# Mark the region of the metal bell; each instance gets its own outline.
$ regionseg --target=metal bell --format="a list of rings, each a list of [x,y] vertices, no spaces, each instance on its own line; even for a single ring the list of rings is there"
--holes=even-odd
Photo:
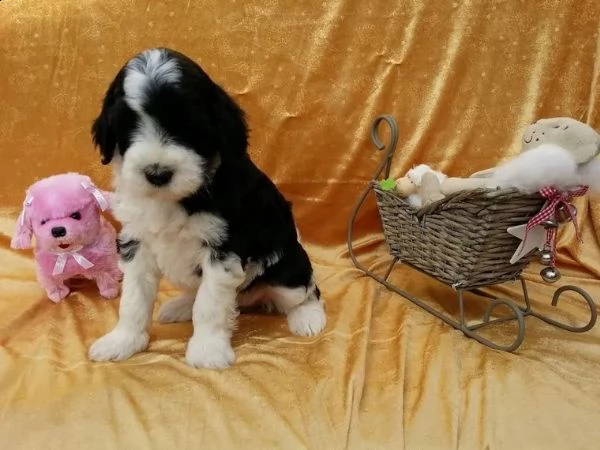
[[[543,269],[542,269],[540,273],[541,276],[544,281],[549,283],[553,283],[559,280],[561,276],[560,272],[559,271],[556,267],[547,267]]]
[[[539,257],[539,261],[542,265],[549,266],[551,265],[553,257],[553,255],[552,251],[548,250],[543,250],[542,252],[541,250]]]
[[[568,212],[567,208],[564,204],[560,204],[556,209],[555,217],[557,222],[562,223],[571,221],[572,219]],[[568,208],[574,218],[577,214],[577,210],[575,206],[569,203]]]
[[[557,228],[558,226],[557,222],[556,221],[552,219],[549,219],[541,223],[545,229],[553,228]]]

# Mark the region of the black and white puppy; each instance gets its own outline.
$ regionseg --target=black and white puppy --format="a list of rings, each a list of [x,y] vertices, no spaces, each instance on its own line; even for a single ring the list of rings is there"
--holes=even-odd
[[[118,73],[106,92],[101,111],[92,127],[93,141],[102,154],[102,164],[113,164],[115,198],[114,213],[123,226],[118,242],[124,275],[118,322],[113,330],[95,342],[89,350],[89,358],[96,361],[123,360],[147,348],[149,338],[147,329],[150,324],[160,278],[164,276],[182,291],[182,295],[164,304],[159,311],[159,321],[163,323],[192,320],[194,329],[186,350],[186,362],[193,367],[225,368],[236,360],[230,341],[239,305],[268,300],[287,318],[290,331],[298,335],[308,336],[320,333],[326,324],[326,317],[319,290],[314,281],[311,263],[299,239],[290,205],[267,176],[256,167],[247,153],[248,133],[244,112],[195,62],[179,52],[163,48],[153,48],[133,57]]]

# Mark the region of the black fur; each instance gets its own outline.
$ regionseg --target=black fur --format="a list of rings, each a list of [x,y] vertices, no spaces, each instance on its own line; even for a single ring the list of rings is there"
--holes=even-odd
[[[110,85],[104,99],[102,107],[102,112],[92,125],[92,134],[93,142],[100,150],[102,157],[101,162],[105,165],[110,163],[117,148],[123,154],[130,144],[131,136],[131,132],[137,124],[138,118],[134,111],[129,108],[124,99],[123,81],[126,71],[122,68]]]
[[[117,250],[122,260],[126,262],[130,262],[135,256],[139,248],[140,244],[139,240],[132,239],[128,239],[118,238],[117,241]]]
[[[190,215],[202,212],[211,212],[223,218],[227,224],[228,236],[224,242],[213,248],[213,258],[222,259],[232,254],[238,255],[244,267],[249,261],[265,261],[275,253],[282,255],[279,261],[266,269],[263,275],[254,281],[289,287],[309,286],[312,276],[312,267],[308,256],[298,241],[291,206],[274,184],[251,160],[247,152],[248,142],[248,129],[244,112],[226,92],[219,86],[192,60],[176,51],[163,49],[177,63],[181,76],[178,83],[153,84],[143,107],[145,113],[154,119],[168,138],[191,149],[201,156],[206,168],[211,168],[213,174],[208,183],[192,195],[180,201],[180,205]],[[123,68],[110,85],[105,97],[101,113],[92,126],[93,140],[100,149],[103,164],[110,162],[116,150],[124,155],[130,143],[129,139],[138,124],[137,113],[130,109],[124,99],[123,81],[125,72]]]

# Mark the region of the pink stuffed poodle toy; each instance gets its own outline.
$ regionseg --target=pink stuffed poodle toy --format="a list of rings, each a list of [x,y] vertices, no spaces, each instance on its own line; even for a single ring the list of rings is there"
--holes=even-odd
[[[118,260],[115,228],[103,217],[102,212],[109,209],[110,193],[101,191],[94,185],[89,177],[75,173],[65,173],[40,180],[29,187],[21,214],[18,219],[17,230],[11,242],[12,249],[21,249],[32,248],[32,237],[36,237],[34,251],[37,277],[52,302],[59,302],[69,294],[69,289],[64,282],[72,277],[83,277],[95,281],[102,296],[106,298],[115,298],[119,292],[121,273],[118,267]]]

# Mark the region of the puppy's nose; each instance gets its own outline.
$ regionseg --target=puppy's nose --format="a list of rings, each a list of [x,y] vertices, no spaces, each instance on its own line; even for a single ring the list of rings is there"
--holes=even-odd
[[[173,174],[173,170],[161,166],[157,164],[152,164],[144,169],[144,174],[149,183],[156,186],[163,186],[167,184],[171,181]]]
[[[53,227],[51,230],[52,236],[56,238],[63,237],[66,235],[66,228],[64,227]]]

